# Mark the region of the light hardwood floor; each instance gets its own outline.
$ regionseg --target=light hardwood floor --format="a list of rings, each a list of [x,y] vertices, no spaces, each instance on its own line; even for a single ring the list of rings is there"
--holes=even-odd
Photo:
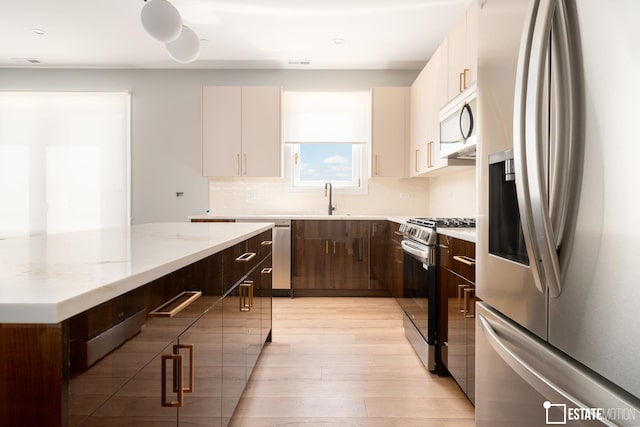
[[[439,377],[426,371],[403,334],[400,308],[392,298],[273,298],[273,342],[266,345],[231,422],[233,427],[296,426],[367,426],[474,427],[474,408],[450,377]]]

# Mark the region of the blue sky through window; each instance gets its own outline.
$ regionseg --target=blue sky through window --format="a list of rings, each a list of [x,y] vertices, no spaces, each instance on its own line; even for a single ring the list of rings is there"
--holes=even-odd
[[[353,165],[352,144],[329,144],[325,143],[317,144],[309,143],[311,144],[300,144],[300,181],[328,181],[332,182],[341,181],[353,181]]]

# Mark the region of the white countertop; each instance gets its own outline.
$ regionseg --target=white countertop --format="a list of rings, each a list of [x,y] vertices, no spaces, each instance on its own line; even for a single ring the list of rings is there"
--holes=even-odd
[[[229,247],[271,228],[274,223],[160,223],[136,225],[129,228],[110,229],[38,236],[0,240],[0,323],[57,323],[178,269]]]
[[[227,219],[250,220],[269,221],[282,219],[299,220],[387,220],[401,223],[407,220],[409,216],[368,215],[358,214],[335,214],[331,215],[323,214],[237,214],[239,215],[230,214],[224,215],[212,214],[197,215],[189,216],[188,219],[205,220]]]
[[[438,233],[463,240],[471,242],[476,243],[476,228],[446,228],[438,227],[437,230]]]

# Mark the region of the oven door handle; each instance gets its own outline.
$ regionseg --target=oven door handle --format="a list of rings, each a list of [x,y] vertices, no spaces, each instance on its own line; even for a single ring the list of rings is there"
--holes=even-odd
[[[429,247],[425,245],[421,245],[410,240],[401,240],[401,246],[404,251],[409,254],[422,259],[424,263],[428,263],[429,259]]]

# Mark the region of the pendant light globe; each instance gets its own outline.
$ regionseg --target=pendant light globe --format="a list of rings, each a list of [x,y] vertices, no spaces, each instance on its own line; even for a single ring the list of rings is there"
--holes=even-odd
[[[182,63],[189,63],[195,61],[198,57],[200,53],[200,41],[198,35],[190,28],[186,26],[183,26],[179,37],[174,41],[166,43],[165,46],[170,56],[176,61]]]
[[[167,0],[148,0],[145,4],[141,12],[141,19],[142,25],[149,35],[158,41],[166,43],[176,40],[180,36],[182,28],[182,19],[178,10]]]

